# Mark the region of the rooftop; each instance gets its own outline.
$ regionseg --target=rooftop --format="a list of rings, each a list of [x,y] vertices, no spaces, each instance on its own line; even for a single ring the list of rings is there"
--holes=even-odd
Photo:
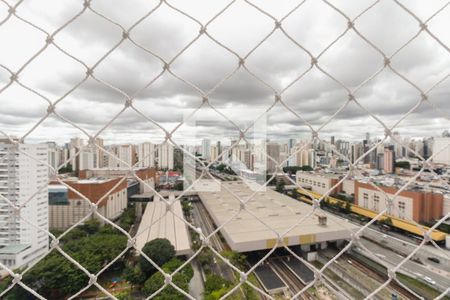
[[[224,226],[221,232],[232,249],[241,252],[252,251],[272,248],[277,242],[277,234],[283,234],[293,226],[295,227],[284,235],[284,241],[288,246],[299,245],[304,245],[350,238],[350,234],[359,227],[322,211],[316,213],[327,217],[327,225],[323,226],[319,224],[318,217],[315,213],[307,217],[300,224],[295,226],[301,219],[313,210],[312,206],[298,201],[270,189],[259,191],[245,206],[251,213],[244,211],[240,211],[240,203],[228,190],[245,201],[254,192],[248,185],[241,181],[234,182],[223,182],[220,191],[199,192],[200,198],[217,226],[219,226],[233,217],[235,218]]]
[[[17,244],[15,245],[9,245],[2,248],[0,248],[0,255],[9,254],[17,254],[25,250],[31,246],[28,244]]]
[[[184,218],[180,201],[172,202],[175,198],[173,194],[169,196],[169,201],[172,201],[171,210],[167,210],[166,203],[156,196],[153,202],[149,202],[147,205],[140,224],[137,234],[136,244],[139,249],[142,249],[146,243],[157,238],[165,238],[169,240],[174,247],[177,255],[185,255],[190,253],[190,244],[186,224],[179,218]]]

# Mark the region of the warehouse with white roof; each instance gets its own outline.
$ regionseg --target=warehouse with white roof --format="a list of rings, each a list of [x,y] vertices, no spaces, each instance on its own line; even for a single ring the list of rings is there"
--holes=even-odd
[[[171,202],[171,209],[167,209],[166,202],[162,200],[157,196],[154,197],[154,201],[148,203],[144,213],[137,233],[136,242],[136,246],[141,250],[147,242],[149,242],[157,238],[164,238],[170,241],[174,247],[177,256],[190,254],[190,244],[187,227],[182,219],[184,218],[180,201],[174,202],[174,196],[172,193],[169,197],[169,201]]]
[[[284,236],[283,243],[289,246],[300,245],[304,252],[327,247],[327,242],[339,242],[350,238],[351,234],[356,231],[359,227],[342,219],[321,211],[315,212],[308,216],[312,211],[314,207],[272,190],[268,188],[258,192],[245,206],[252,214],[244,210],[240,211],[240,201],[234,197],[232,193],[244,200],[250,197],[254,192],[247,184],[241,181],[223,182],[220,191],[199,192],[199,197],[216,225],[220,226],[238,213],[240,213],[222,228],[221,232],[231,249],[242,252],[270,249],[276,245],[278,238],[277,233],[281,235],[299,222],[303,218],[307,217]]]

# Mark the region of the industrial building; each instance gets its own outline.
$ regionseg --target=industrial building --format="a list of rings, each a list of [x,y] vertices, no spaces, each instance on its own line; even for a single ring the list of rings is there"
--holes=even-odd
[[[241,181],[223,182],[220,191],[199,192],[199,196],[215,224],[219,226],[224,223],[229,222],[221,229],[221,233],[231,248],[236,251],[243,252],[270,249],[276,245],[278,240],[278,234],[283,234],[313,210],[312,206],[295,200],[285,195],[269,189],[259,192],[244,206],[250,213],[244,210],[240,211],[240,202],[233,194],[244,201],[255,192],[247,184]],[[296,226],[285,235],[283,241],[288,246],[300,245],[303,251],[307,252],[327,248],[327,242],[342,242],[342,240],[349,239],[352,232],[356,231],[358,227],[346,221],[321,211],[317,211],[306,217],[300,224]]]
[[[180,201],[174,201],[175,197],[174,194],[169,194],[169,201],[172,203],[169,210],[165,201],[161,200],[158,196],[155,196],[153,202],[149,202],[147,205],[137,232],[136,245],[138,249],[142,250],[146,243],[158,238],[164,238],[170,241],[173,246],[175,247],[176,255],[188,255],[191,251],[187,227],[181,218],[184,218]]]

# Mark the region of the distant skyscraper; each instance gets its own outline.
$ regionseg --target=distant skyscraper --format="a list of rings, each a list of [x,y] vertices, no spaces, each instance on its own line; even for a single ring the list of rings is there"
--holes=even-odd
[[[56,144],[55,142],[49,142],[47,143],[48,147],[48,162],[50,166],[56,170],[56,174],[58,173],[57,168],[58,170],[59,165],[61,162],[61,153],[60,155],[61,150]],[[49,167],[49,176],[52,176],[53,174]]]
[[[202,142],[202,153],[201,153],[204,159],[209,160],[211,155],[211,141],[208,139],[203,139]]]
[[[440,137],[434,139],[433,150],[432,152],[434,156],[433,157],[433,162],[443,164],[450,165],[450,137]]]
[[[138,164],[140,168],[154,167],[155,165],[155,145],[149,142],[145,142],[140,144],[139,144],[137,148]]]
[[[11,206],[4,200],[0,199],[0,262],[12,269],[21,268],[41,257],[45,254],[48,248],[48,235],[40,230],[48,230],[48,193],[47,189],[48,179],[48,146],[44,144],[32,145],[24,144],[14,145],[3,139],[0,143],[0,175],[0,194],[15,205],[23,205],[27,200],[31,199],[19,212],[15,212]],[[35,161],[32,157],[38,158],[39,162]],[[33,223],[33,227],[26,222]]]
[[[220,156],[222,152],[222,148],[220,140],[219,142],[218,140],[216,145],[217,147],[218,155]],[[219,158],[219,162],[221,159],[223,157]]]
[[[166,142],[158,146],[158,152],[159,168],[172,170],[174,167],[174,146]]]
[[[394,173],[395,167],[394,169],[395,160],[395,156],[394,147],[392,146],[387,146],[389,147],[385,147],[384,152],[384,158],[383,156],[384,162],[383,160],[384,168],[384,172],[388,174],[393,173]]]
[[[119,168],[128,168],[136,163],[136,153],[135,146],[130,144],[126,144],[128,145],[115,145],[111,147],[111,151],[114,156],[109,156],[108,161],[108,167],[112,169]]]
[[[330,141],[331,145],[335,145],[335,136],[331,136],[331,140]]]
[[[211,161],[215,161],[217,158],[219,154],[218,149],[219,148],[215,145],[212,145],[210,148],[210,156],[209,156]]]
[[[272,173],[276,171],[276,166],[278,165],[276,164],[280,162],[280,145],[277,143],[272,142],[268,142],[266,145],[267,162],[266,167],[267,165],[267,172]],[[270,155],[271,159],[269,157]]]
[[[287,162],[287,166],[296,166],[297,164],[297,155],[293,155],[295,152],[296,139],[289,139],[288,142],[287,147],[288,145],[287,154],[289,157],[288,161]]]

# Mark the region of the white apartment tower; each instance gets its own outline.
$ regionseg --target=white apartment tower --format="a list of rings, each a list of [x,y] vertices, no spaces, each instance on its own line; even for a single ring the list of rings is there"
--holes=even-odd
[[[173,145],[170,144],[166,142],[158,146],[158,150],[159,166],[160,169],[164,169],[173,170],[174,166],[174,150]]]
[[[134,166],[136,158],[135,155],[136,155],[135,146],[130,144],[124,145],[117,145],[110,147],[110,151],[115,157],[109,156],[108,161],[108,167],[112,169],[117,169],[130,168],[130,166]]]
[[[0,197],[0,262],[12,269],[24,267],[45,254],[48,248],[48,235],[39,229],[48,230],[48,191],[47,187],[48,181],[48,146],[44,144],[31,145],[25,144],[16,145],[0,139],[0,193],[2,197]],[[11,206],[4,198],[8,199],[13,205],[26,205],[16,213]],[[40,162],[34,160],[28,156],[36,157]],[[38,229],[26,222],[34,224]],[[27,202],[32,197],[34,198]]]
[[[203,139],[202,142],[202,155],[205,160],[210,160],[211,154],[211,140],[209,139]]]
[[[55,142],[49,142],[47,143],[48,147],[48,162],[50,166],[56,170],[57,170],[61,162],[61,149],[57,146]],[[53,174],[49,167],[49,176],[52,176]],[[57,171],[56,172],[57,175]]]
[[[434,139],[433,150],[433,162],[441,164],[450,165],[450,138],[448,137],[440,137]]]
[[[145,142],[138,145],[137,154],[139,165],[140,168],[154,167],[155,165],[155,145],[149,142]]]

